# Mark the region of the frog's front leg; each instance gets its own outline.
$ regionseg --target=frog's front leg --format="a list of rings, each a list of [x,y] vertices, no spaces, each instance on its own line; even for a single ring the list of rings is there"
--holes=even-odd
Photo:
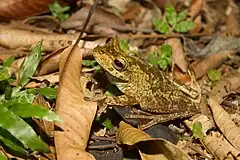
[[[105,111],[108,105],[112,105],[123,106],[135,105],[139,103],[133,98],[134,97],[123,95],[119,95],[121,96],[109,96],[99,101],[98,100],[98,104],[99,110],[98,108],[97,116],[100,116],[101,115],[103,111]]]

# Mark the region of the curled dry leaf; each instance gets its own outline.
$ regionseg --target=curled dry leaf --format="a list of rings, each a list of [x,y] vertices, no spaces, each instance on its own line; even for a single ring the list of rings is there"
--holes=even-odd
[[[6,20],[19,19],[25,17],[34,15],[42,13],[48,11],[48,4],[54,2],[54,0],[40,0],[42,1],[36,0],[32,0],[28,1],[24,0],[1,0],[0,3],[0,20]],[[64,0],[60,0],[62,1]]]
[[[44,75],[58,71],[59,67],[59,61],[62,51],[66,48],[62,48],[58,50],[43,58],[43,59],[40,63],[38,69],[35,74],[36,75],[40,76]]]
[[[199,14],[202,8],[203,2],[203,0],[193,0],[189,9],[188,15],[192,21],[194,18],[195,17]]]
[[[56,102],[56,106],[57,112],[64,122],[57,124],[58,128],[55,132],[55,142],[57,154],[57,158],[60,160],[73,159],[77,159],[92,160],[95,158],[93,156],[85,151],[87,144],[91,127],[97,108],[97,104],[93,102],[86,102],[83,98],[84,96],[81,90],[80,83],[80,75],[82,55],[84,51],[76,47],[71,51],[72,47],[68,47],[63,51],[62,56],[60,60],[60,78],[57,96]]]
[[[240,86],[240,74],[239,72],[235,72],[235,73],[230,74],[224,77],[223,78],[222,80],[215,85],[211,91],[210,90],[209,96],[214,97],[215,101],[216,101],[220,104],[222,102],[223,98],[224,97],[231,93],[233,91],[237,90]]]
[[[123,19],[113,13],[106,11],[99,7],[97,7],[94,12],[91,18],[89,25],[90,26],[97,24],[101,24],[106,26],[110,26],[116,25],[123,26],[124,24],[124,23]],[[78,11],[75,13],[69,18],[61,24],[61,27],[65,29],[76,28],[81,29],[82,27],[82,20],[83,22],[86,18],[88,14],[91,7],[90,5],[86,5],[86,6],[82,8]]]
[[[32,79],[35,79],[39,81],[43,81],[46,80],[52,84],[55,83],[59,82],[59,77],[58,73],[54,73],[50,74],[42,76],[32,77]]]
[[[40,76],[52,73],[58,71],[59,67],[59,61],[61,53],[64,49],[65,48],[62,48],[54,52],[49,55],[45,56],[45,57],[40,63],[38,69],[35,74],[35,75]],[[86,41],[82,47],[85,48],[86,56],[90,56],[92,54],[89,49],[92,49],[98,45],[105,44],[105,40],[103,39],[98,39],[100,40],[92,41]],[[84,42],[82,41],[80,41],[80,44]]]
[[[160,160],[158,159],[165,160],[176,160],[174,159],[183,160],[191,160],[191,158],[184,152],[179,148],[173,144],[163,139],[159,138],[151,138],[149,135],[142,131],[133,127],[122,121],[120,124],[119,129],[116,136],[118,145],[119,144],[124,144],[132,146],[135,145],[137,146],[142,159],[145,160]]]
[[[197,16],[194,20],[195,27],[191,30],[188,32],[191,34],[196,34],[200,32],[203,27],[203,23],[201,19],[201,16]]]
[[[195,74],[196,78],[200,78],[205,75],[208,71],[208,70],[217,68],[218,67],[225,61],[229,58],[230,55],[233,55],[237,53],[237,51],[235,50],[224,50],[208,56],[202,60],[197,63],[195,63],[191,64],[191,68],[192,68]]]
[[[49,34],[41,32],[32,32],[28,30],[24,30],[12,28],[8,26],[6,26],[0,25],[0,45],[12,49],[21,48],[29,50],[34,47],[37,42],[41,39],[43,39],[43,51],[53,51],[72,45],[77,38],[77,35],[64,34],[60,34],[54,33]]]
[[[215,122],[221,131],[225,136],[230,143],[236,148],[239,150],[240,150],[240,128],[237,126],[235,124],[232,120],[229,114],[215,101],[213,97],[210,97],[208,102],[210,107],[212,111]]]
[[[185,58],[185,57],[182,45],[179,38],[171,38],[166,41],[167,44],[172,46],[172,55],[173,59],[176,64],[182,71],[186,73],[188,68],[188,64]]]
[[[4,60],[3,61],[10,57],[12,57],[19,58],[27,55],[28,53],[29,52],[25,52],[20,50],[15,49],[17,50],[10,50],[1,48],[0,51],[0,60]]]
[[[233,147],[219,132],[213,132],[207,136],[204,137],[201,141],[204,145],[216,158],[221,160],[228,159],[233,159],[238,157],[239,159],[240,151]]]

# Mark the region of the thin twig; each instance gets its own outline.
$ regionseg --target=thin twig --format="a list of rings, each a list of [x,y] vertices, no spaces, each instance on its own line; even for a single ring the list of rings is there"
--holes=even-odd
[[[116,143],[112,143],[110,144],[96,145],[90,145],[89,144],[88,149],[107,149],[114,148],[118,148],[118,145]]]

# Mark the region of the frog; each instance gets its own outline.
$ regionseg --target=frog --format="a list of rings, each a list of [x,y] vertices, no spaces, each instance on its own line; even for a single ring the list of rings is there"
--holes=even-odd
[[[95,59],[105,71],[109,81],[117,87],[123,94],[118,96],[108,96],[106,97],[98,103],[100,107],[98,112],[100,116],[102,111],[106,109],[107,106],[127,106],[140,105],[141,110],[146,113],[146,115],[137,115],[135,114],[125,115],[126,118],[139,118],[150,119],[150,122],[142,126],[141,128],[148,128],[154,124],[161,123],[179,118],[186,118],[199,113],[199,105],[192,99],[199,95],[192,91],[187,86],[177,83],[163,71],[156,67],[152,66],[141,57],[122,51],[119,45],[119,40],[113,36],[107,39],[105,46],[96,46],[92,52]],[[186,91],[194,93],[191,97]],[[151,113],[151,115],[147,114]]]

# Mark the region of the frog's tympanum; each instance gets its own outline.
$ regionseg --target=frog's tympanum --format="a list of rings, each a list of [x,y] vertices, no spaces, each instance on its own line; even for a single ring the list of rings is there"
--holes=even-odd
[[[170,79],[164,72],[157,68],[151,66],[139,57],[131,55],[122,51],[119,47],[119,41],[115,38],[109,38],[105,46],[100,46],[96,47],[93,51],[93,55],[98,63],[103,67],[107,74],[109,81],[117,86],[120,91],[124,93],[123,95],[119,96],[113,96],[105,98],[100,104],[106,107],[106,105],[118,105],[123,106],[130,105],[139,104],[142,110],[155,114],[148,118],[153,120],[146,126],[150,126],[159,122],[164,122],[170,120],[191,116],[199,112],[197,106],[185,92],[181,90],[182,85],[180,85]],[[143,117],[138,115],[128,115],[128,119],[129,118]]]

